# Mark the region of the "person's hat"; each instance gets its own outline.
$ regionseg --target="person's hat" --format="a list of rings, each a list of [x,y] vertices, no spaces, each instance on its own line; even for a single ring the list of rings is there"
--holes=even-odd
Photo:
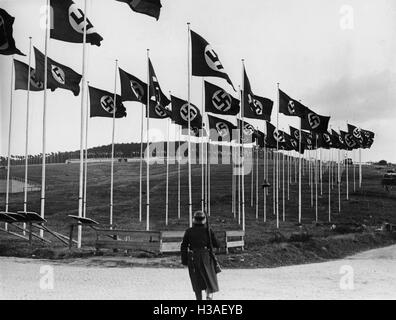
[[[202,211],[197,211],[194,213],[193,222],[194,224],[198,224],[202,225],[206,223],[206,216],[204,212]]]

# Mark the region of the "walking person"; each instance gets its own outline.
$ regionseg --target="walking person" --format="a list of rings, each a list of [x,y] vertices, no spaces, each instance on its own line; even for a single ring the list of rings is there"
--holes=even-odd
[[[206,300],[213,300],[213,293],[219,291],[217,276],[216,272],[220,272],[212,250],[213,247],[220,248],[219,243],[211,229],[206,226],[207,220],[206,214],[201,211],[195,211],[193,219],[193,227],[186,230],[181,246],[181,254],[182,264],[188,266],[189,274],[193,290],[195,293],[197,300],[202,300],[202,291],[206,290]]]

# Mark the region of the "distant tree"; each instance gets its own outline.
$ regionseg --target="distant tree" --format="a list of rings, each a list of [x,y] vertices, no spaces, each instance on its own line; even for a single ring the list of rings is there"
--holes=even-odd
[[[385,160],[380,160],[378,163],[378,165],[387,165],[387,161]]]

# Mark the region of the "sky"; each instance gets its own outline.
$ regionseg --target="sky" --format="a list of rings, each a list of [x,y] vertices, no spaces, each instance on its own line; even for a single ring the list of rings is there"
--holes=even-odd
[[[206,39],[217,53],[226,71],[236,87],[242,82],[242,59],[244,59],[247,73],[254,93],[275,100],[272,123],[276,123],[277,82],[281,89],[319,114],[331,116],[330,128],[345,130],[347,122],[376,133],[374,144],[370,150],[363,150],[362,161],[378,161],[382,159],[396,163],[396,92],[394,88],[396,84],[396,2],[392,0],[250,0],[246,1],[226,0],[163,0],[160,20],[133,12],[127,5],[113,0],[87,0],[87,15],[98,33],[104,38],[100,47],[87,45],[87,78],[92,86],[110,91],[114,91],[115,63],[117,58],[121,68],[145,81],[147,77],[147,48],[163,91],[187,100],[188,85],[187,60],[188,44],[187,22],[191,22],[191,29]],[[69,91],[59,89],[54,92],[48,92],[46,152],[78,150],[80,146],[80,127],[81,97],[76,97]],[[33,45],[44,52],[44,30],[39,26],[44,14],[40,10],[46,0],[0,0],[0,7],[16,18],[14,25],[14,38],[19,49],[28,54],[30,35],[33,39]],[[0,111],[1,155],[7,154],[10,99],[11,56],[0,56]],[[135,102],[126,102],[128,117],[116,121],[115,143],[140,142],[142,105]],[[24,154],[25,138],[26,91],[13,91],[13,116],[11,141],[11,154]],[[82,73],[82,45],[50,39],[48,50],[49,57]],[[42,128],[43,92],[31,92],[30,108],[29,153],[38,154],[42,149]],[[112,119],[92,118],[89,122],[88,147],[112,143]],[[191,102],[202,107],[202,78],[193,77],[191,84]],[[152,139],[166,138],[167,120],[150,120]],[[289,125],[299,127],[298,119],[279,114],[279,127],[287,131]],[[237,94],[223,79],[205,78],[213,83],[221,86],[237,98]],[[259,121],[248,121],[265,131],[263,123]],[[175,127],[170,125],[171,139],[176,135]],[[79,7],[83,9],[83,0],[74,0]],[[117,92],[121,93],[118,75],[116,81]],[[15,57],[27,63],[28,57]]]

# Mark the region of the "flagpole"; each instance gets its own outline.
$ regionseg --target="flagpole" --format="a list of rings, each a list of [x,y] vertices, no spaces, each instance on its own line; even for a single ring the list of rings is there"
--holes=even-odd
[[[192,227],[192,216],[193,212],[192,203],[192,196],[191,173],[191,138],[190,134],[191,122],[191,109],[190,96],[191,94],[190,89],[191,84],[190,63],[190,24],[189,22],[187,23],[188,29],[188,49],[187,54],[188,82],[188,135],[188,183],[189,201],[188,206],[189,204],[189,226]]]
[[[84,174],[84,190],[83,209],[83,215],[84,219],[86,217],[87,201],[87,177],[88,157],[88,136],[89,116],[89,106],[88,102],[89,96],[87,93],[86,102],[86,115],[85,120],[86,118],[85,127],[85,158],[84,163],[85,161]],[[87,83],[87,87],[88,89],[89,82],[88,80]]]
[[[352,152],[353,168],[353,190],[355,193],[356,189],[356,184],[355,182],[356,172],[355,168],[356,170],[355,157],[356,159],[355,154],[355,149],[353,149]]]
[[[181,133],[180,135],[181,127],[179,126],[177,127],[178,133],[178,150],[177,154],[178,162],[178,219],[182,218],[181,217],[181,195],[180,191],[181,183],[181,175],[180,170],[181,168],[180,163],[181,159],[180,154],[180,145]]]
[[[204,172],[204,152],[203,154],[204,140],[203,134],[204,126],[204,80],[202,77],[202,87],[201,106],[202,112],[201,127],[201,135],[199,138],[201,143],[200,143],[201,163],[201,210],[204,211],[204,185],[205,181]]]
[[[113,111],[113,119],[112,138],[111,159],[111,179],[110,200],[110,225],[112,228],[113,222],[113,217],[114,197],[114,149],[115,127],[115,123],[117,103],[116,98],[117,100],[116,91],[117,87],[117,83],[116,79],[117,79],[118,64],[118,60],[115,60],[115,71],[114,92],[114,96],[113,100],[114,104]]]
[[[266,153],[267,153],[265,140],[264,142],[263,165],[263,181],[264,183],[267,182],[266,175],[266,165],[268,165],[267,158],[266,160],[267,156]],[[266,222],[266,214],[267,216],[266,209],[266,205],[267,191],[267,187],[264,187],[263,190],[263,209],[264,213],[263,217],[263,221]]]
[[[273,148],[272,150],[272,154],[273,176],[273,211],[273,215],[276,215],[276,179],[275,174],[276,176],[276,170],[275,166],[276,166],[275,158],[275,154]]]
[[[241,133],[241,121],[239,121],[238,124],[239,128],[238,133],[237,152],[238,158],[238,223],[240,226],[241,222],[241,161]],[[242,98],[243,100],[242,93],[240,85],[238,88],[240,97],[241,105],[242,107]],[[241,120],[242,109],[241,111],[240,109],[240,115],[239,120]]]
[[[299,191],[298,200],[299,204],[298,215],[298,220],[301,225],[302,219],[302,189],[301,191],[302,183],[302,176],[301,178],[302,172],[302,148],[301,150],[302,138],[301,123],[302,121],[300,117],[299,136],[299,159],[298,163],[299,171],[299,182],[298,180],[299,186]]]
[[[322,178],[322,150],[320,147],[319,152],[319,170],[320,186],[320,194],[322,197],[323,193]]]
[[[359,148],[359,188],[362,188],[362,161],[361,157],[362,153],[361,154],[362,148]]]
[[[143,137],[144,117],[144,104],[142,103],[141,121],[140,134],[141,141],[140,144],[140,158],[139,177],[139,222],[142,222],[142,182],[143,176],[142,178],[143,172]],[[149,95],[149,92],[147,92],[147,95]]]
[[[48,30],[50,25],[49,16],[50,9],[49,0],[47,0],[46,7],[46,18],[45,41],[45,46],[44,69],[44,91],[43,114],[43,125],[42,129],[43,134],[42,139],[42,180],[40,204],[40,215],[44,220],[45,215],[45,211],[46,177],[46,122],[47,100],[47,91],[48,73],[47,75],[48,69]],[[40,228],[40,237],[44,237],[44,231]],[[79,203],[79,212],[81,208]]]
[[[256,218],[258,221],[259,215],[259,204],[258,200],[259,196],[258,191],[258,180],[259,162],[259,155],[258,142],[256,137]],[[257,129],[258,131],[258,128]]]
[[[168,225],[169,213],[169,143],[170,145],[169,133],[170,119],[167,119],[167,148],[166,167],[166,199],[165,204],[166,208],[165,217],[165,223],[166,227]]]
[[[287,199],[289,202],[290,198],[290,156],[289,151],[286,156],[287,162],[287,174],[288,172],[287,179],[288,183],[287,184]]]
[[[27,199],[28,179],[28,156],[29,134],[29,126],[30,104],[30,86],[31,80],[30,82],[31,74],[31,53],[32,41],[32,37],[29,37],[29,61],[27,91],[26,115],[25,134],[25,171],[24,192],[24,201],[23,205],[24,209],[23,208],[24,212],[27,212]],[[26,223],[23,224],[23,229],[27,228],[26,227]],[[25,235],[25,230],[24,233]]]
[[[346,200],[349,200],[349,159],[348,161],[349,157],[348,151],[347,149],[345,156],[346,154]]]
[[[317,133],[316,135],[316,142],[315,161],[315,200],[315,210],[316,222],[318,222],[318,175],[319,171],[318,158],[318,145],[317,143],[318,137]]]
[[[252,162],[251,179],[251,186],[250,199],[250,206],[253,207],[254,203],[254,176],[255,158],[255,153],[253,145],[252,147]]]
[[[283,149],[282,156],[282,214],[283,212],[282,217],[283,222],[285,222],[285,152]]]
[[[328,221],[331,222],[331,171],[330,169],[332,164],[331,161],[331,148],[329,154],[329,155],[328,176],[329,181],[328,182],[328,198],[329,196],[328,204],[329,214]]]
[[[150,116],[149,110],[150,98],[150,79],[149,56],[149,49],[147,49],[147,94],[146,117],[146,135],[147,133],[146,140],[147,161],[146,180],[146,231],[150,231],[150,221],[149,223],[150,215],[150,193],[149,195],[150,187],[150,143],[149,139],[150,121],[149,122]]]
[[[340,167],[340,149],[338,149],[338,154],[337,158],[338,162],[337,167],[337,175],[338,193],[338,211],[340,214],[341,210],[341,184]]]
[[[7,162],[7,172],[6,191],[6,195],[5,212],[9,212],[9,203],[10,183],[10,177],[11,155],[11,144],[12,138],[11,140],[12,131],[13,109],[13,93],[14,71],[14,60],[12,57],[11,70],[10,95],[10,102],[9,123],[8,141]],[[8,225],[9,224],[5,223],[5,230],[8,230]]]
[[[231,140],[231,160],[232,186],[232,213],[235,220],[236,218],[235,201],[236,196],[235,191],[236,193],[236,184],[234,172],[234,154],[235,150],[234,149],[233,143]]]
[[[244,159],[245,155],[244,148],[244,100],[244,85],[245,87],[244,78],[245,67],[244,64],[244,59],[242,59],[242,65],[243,69],[242,76],[242,91],[241,95],[242,99],[241,101],[242,109],[242,146],[241,150],[242,154],[242,162],[241,183],[241,196],[242,216],[242,230],[245,231],[245,201],[244,170],[244,165],[245,167]]]
[[[279,136],[280,138],[279,131],[279,110],[280,106],[279,91],[279,83],[277,83],[277,97],[278,101],[277,116],[277,124],[276,128],[277,132],[277,145],[276,164],[276,227],[279,228],[279,172],[280,168],[279,163]]]

